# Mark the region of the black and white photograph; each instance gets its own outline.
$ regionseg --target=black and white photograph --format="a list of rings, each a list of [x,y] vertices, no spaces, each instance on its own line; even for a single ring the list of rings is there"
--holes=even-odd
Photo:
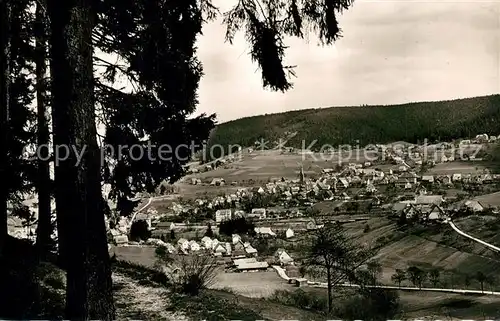
[[[417,321],[500,320],[500,0],[0,0],[0,320],[257,321]]]

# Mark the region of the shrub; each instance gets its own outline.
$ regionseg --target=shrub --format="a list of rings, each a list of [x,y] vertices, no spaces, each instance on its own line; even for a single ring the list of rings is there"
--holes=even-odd
[[[173,285],[176,291],[193,296],[198,295],[201,290],[211,285],[215,279],[217,266],[215,258],[205,255],[200,255],[180,256],[172,257],[164,248],[160,247],[156,250],[157,264],[163,270],[167,280]]]
[[[144,220],[140,220],[133,222],[133,223],[130,230],[130,239],[133,241],[147,240],[151,237],[151,233],[148,226],[147,222]]]

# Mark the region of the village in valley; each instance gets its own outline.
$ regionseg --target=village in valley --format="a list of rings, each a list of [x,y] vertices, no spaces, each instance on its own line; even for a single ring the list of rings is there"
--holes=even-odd
[[[350,251],[367,250],[369,255],[354,268],[362,277],[345,272],[329,283],[338,290],[354,286],[399,291],[398,312],[417,317],[445,315],[432,307],[452,305],[454,301],[469,300],[477,311],[488,311],[489,307],[499,303],[500,283],[496,283],[495,272],[500,263],[498,256],[500,240],[496,233],[500,226],[500,174],[492,161],[498,144],[496,137],[483,134],[470,139],[419,145],[401,142],[368,146],[354,150],[330,149],[321,152],[300,150],[287,147],[260,149],[256,146],[237,149],[235,153],[209,161],[195,159],[185,167],[186,175],[173,185],[165,181],[159,185],[154,193],[136,195],[128,215],[119,215],[115,210],[106,220],[110,256],[115,260],[135,266],[162,270],[171,279],[183,271],[210,265],[204,273],[213,277],[203,285],[217,291],[228,291],[242,297],[272,300],[285,305],[296,305],[293,296],[298,291],[311,300],[318,299],[318,292],[329,286],[324,264],[311,270],[311,236],[319,241],[331,229],[348,236],[345,242],[353,245]],[[9,233],[19,238],[32,238],[35,226],[30,224],[29,216],[24,220],[14,216],[9,218]],[[467,315],[472,308],[450,308],[457,315]],[[36,199],[23,202],[28,207],[36,206]],[[109,199],[110,208],[117,206]]]
[[[498,266],[497,252],[492,244],[484,245],[473,240],[475,235],[495,244],[496,234],[486,230],[500,223],[500,176],[489,164],[489,154],[497,144],[495,136],[479,135],[473,139],[418,145],[400,142],[363,148],[365,157],[345,159],[343,150],[329,150],[321,154],[289,148],[259,150],[255,148],[240,148],[237,152],[210,162],[194,161],[186,167],[187,175],[176,184],[162,183],[155,193],[137,197],[134,212],[130,217],[110,217],[107,222],[110,253],[118,259],[146,266],[156,266],[159,247],[172,256],[205,256],[213,259],[219,271],[211,287],[225,289],[250,297],[267,297],[277,290],[295,286],[302,288],[326,287],[325,278],[307,271],[300,244],[309,233],[320,230],[327,224],[341,225],[352,238],[374,251],[377,262],[371,267],[377,286],[415,290],[443,291],[451,294],[466,290],[473,294],[496,291],[497,285],[489,274],[492,262]],[[427,276],[420,279],[410,276],[419,271]],[[337,286],[347,286],[347,279],[339,282]]]

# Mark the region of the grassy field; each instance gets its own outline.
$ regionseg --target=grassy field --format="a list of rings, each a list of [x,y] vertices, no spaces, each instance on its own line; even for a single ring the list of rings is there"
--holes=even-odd
[[[365,223],[361,222],[348,223],[344,225],[348,229],[348,233],[354,237],[362,244],[374,246],[383,242],[384,244],[376,256],[382,265],[381,282],[387,284],[393,284],[391,277],[396,269],[404,269],[412,265],[416,265],[426,269],[437,268],[441,270],[441,283],[447,287],[464,288],[465,274],[474,275],[480,270],[488,275],[496,275],[500,269],[500,261],[496,254],[487,248],[455,233],[448,225],[438,226],[431,228],[408,230],[403,232],[398,230],[396,224],[385,218],[380,217],[371,219]],[[479,284],[473,281],[469,287],[479,289]],[[364,233],[365,225],[369,225],[369,232]],[[408,281],[403,284],[411,285]],[[496,239],[500,242],[500,236]],[[499,289],[500,285],[494,288]]]
[[[264,272],[231,273],[219,273],[212,287],[215,289],[230,289],[240,295],[253,298],[263,298],[271,296],[276,290],[289,290],[293,289],[292,285],[288,284],[285,280],[281,279],[275,271],[268,271]]]
[[[431,168],[426,172],[431,175],[451,175],[456,173],[459,174],[483,174],[485,169],[491,169],[490,163],[484,162],[476,162],[458,161],[454,161],[456,162],[439,163],[434,167]]]

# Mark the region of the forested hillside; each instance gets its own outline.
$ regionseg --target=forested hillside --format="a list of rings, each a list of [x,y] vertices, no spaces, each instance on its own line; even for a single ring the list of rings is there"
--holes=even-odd
[[[252,146],[257,140],[264,139],[272,142],[282,138],[290,137],[286,146],[301,148],[304,140],[307,147],[316,140],[313,150],[319,148],[326,143],[335,146],[341,144],[356,144],[357,139],[361,145],[397,141],[417,142],[426,138],[430,140],[447,140],[463,137],[468,137],[481,133],[496,134],[500,133],[500,95],[487,96],[445,101],[411,103],[399,105],[385,106],[339,107],[312,109],[243,118],[218,125],[213,131],[209,141],[209,145],[219,144],[226,147],[232,145]]]

